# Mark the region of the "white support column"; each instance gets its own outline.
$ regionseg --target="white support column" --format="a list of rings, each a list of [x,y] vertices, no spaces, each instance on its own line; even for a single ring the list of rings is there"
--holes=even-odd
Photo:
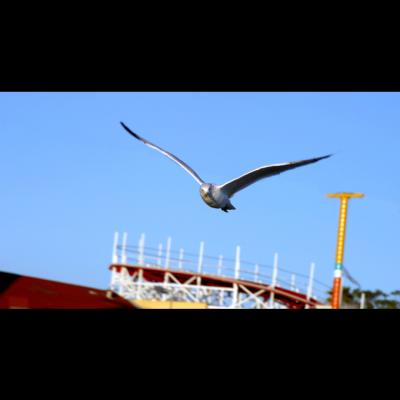
[[[222,275],[223,260],[223,256],[221,255],[219,255],[218,264],[217,275]]]
[[[203,259],[204,247],[204,243],[202,240],[200,243],[199,255],[198,262],[198,271],[197,271],[200,275],[202,272]]]
[[[292,274],[291,277],[291,284],[290,288],[293,292],[294,291],[296,287],[295,284],[295,278],[296,278],[295,274]]]
[[[255,264],[254,280],[255,282],[259,282],[259,265],[257,264]]]
[[[310,299],[312,295],[312,293],[313,279],[314,275],[315,263],[311,263],[310,268],[309,282],[308,286],[307,295],[307,300],[311,300]],[[310,308],[308,304],[306,306],[307,309]]]
[[[167,285],[169,281],[169,276],[167,272],[165,272],[164,275],[164,281],[163,288],[166,289],[166,293],[163,293],[161,296],[161,300],[164,301],[165,301],[169,294],[169,292],[167,286]]]
[[[220,290],[219,293],[219,306],[222,307],[224,303],[224,290]]]
[[[158,253],[157,264],[161,267],[162,250],[162,243],[160,243],[158,247]]]
[[[114,235],[113,250],[112,259],[112,263],[114,264],[118,264],[118,248],[117,250],[118,243],[118,239],[119,235],[118,232],[115,232]]]
[[[360,309],[365,309],[365,292],[362,292],[361,294],[360,305]]]
[[[217,275],[221,276],[222,275],[223,259],[223,255],[219,255],[218,261],[217,274]],[[221,290],[219,292],[219,306],[222,307],[224,302],[224,292],[225,291]]]
[[[117,293],[121,296],[123,296],[124,291],[126,283],[126,268],[122,267],[120,271],[119,280],[119,293]]]
[[[201,300],[201,295],[200,297],[201,293],[200,289],[201,283],[201,277],[199,276],[198,275],[196,279],[197,285],[196,298],[199,303]]]
[[[239,294],[238,291],[239,289],[237,284],[235,284],[237,283],[233,284],[233,290],[234,288],[233,297],[233,302],[232,307],[235,308],[236,308],[236,307],[238,303]]]
[[[236,250],[235,265],[235,273],[234,277],[235,279],[239,279],[240,275],[240,246],[236,246]]]
[[[126,251],[127,235],[128,235],[127,232],[124,232],[123,236],[122,247],[122,252],[121,263],[123,264],[127,264],[127,255]]]
[[[183,268],[184,251],[184,249],[182,248],[180,248],[179,255],[179,269],[182,270]]]
[[[144,251],[145,235],[146,234],[142,233],[139,240],[138,247],[138,255],[137,259],[138,265],[144,265]]]
[[[170,261],[170,255],[171,241],[171,237],[168,237],[167,242],[166,252],[165,267],[167,269],[169,269]]]
[[[114,291],[116,284],[117,278],[116,274],[117,275],[115,268],[112,268],[111,271],[111,277],[110,286],[110,290],[112,290]]]
[[[275,287],[277,285],[278,269],[278,253],[275,253],[274,256],[273,273],[272,279],[272,283]]]
[[[137,287],[137,293],[136,297],[137,299],[141,299],[142,297],[142,292],[143,274],[143,269],[140,269],[138,274]]]
[[[278,268],[278,253],[275,253],[274,256],[273,272],[272,279],[272,286],[274,290],[277,284]],[[275,294],[273,291],[270,296],[270,308],[275,308]]]

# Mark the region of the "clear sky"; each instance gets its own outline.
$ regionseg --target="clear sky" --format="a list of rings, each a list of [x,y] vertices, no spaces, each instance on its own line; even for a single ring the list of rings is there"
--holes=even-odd
[[[400,254],[399,250],[400,198],[398,154],[400,147],[400,93],[0,93],[1,177],[0,270],[102,288],[108,287],[113,235],[115,231],[127,231],[129,244],[136,244],[141,233],[146,233],[146,245],[154,247],[172,237],[172,249],[197,252],[200,240],[205,240],[205,254],[234,257],[236,244],[241,246],[242,258],[271,266],[274,252],[279,252],[279,266],[308,275],[310,262],[316,262],[315,278],[330,285],[333,276],[339,201],[326,198],[326,193],[344,191],[365,193],[366,198],[350,200],[344,264],[365,289],[400,290]],[[222,183],[264,164],[291,161],[334,153],[334,157],[259,182],[237,194],[232,200],[237,210],[227,213],[208,207],[200,198],[196,182],[179,166],[134,139],[121,128],[119,121],[123,121],[138,133],[175,154],[191,165],[206,182]]]

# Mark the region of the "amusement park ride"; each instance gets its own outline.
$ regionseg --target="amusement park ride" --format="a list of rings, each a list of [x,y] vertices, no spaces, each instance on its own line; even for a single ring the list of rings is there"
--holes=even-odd
[[[259,309],[272,308],[292,308],[296,309],[315,308],[322,305],[313,294],[313,285],[315,286],[313,275],[315,264],[311,264],[307,289],[304,294],[295,283],[296,277],[293,273],[290,280],[278,277],[278,254],[274,254],[274,263],[272,267],[241,260],[240,247],[236,247],[235,259],[229,259],[204,255],[204,242],[200,242],[199,254],[186,253],[181,249],[177,252],[171,251],[171,238],[168,238],[164,256],[161,243],[157,248],[145,247],[145,234],[141,235],[138,246],[127,246],[127,233],[123,233],[122,244],[118,244],[119,235],[116,231],[114,238],[113,254],[112,256],[110,289],[124,298],[141,308],[195,308],[230,309],[253,308]],[[260,268],[271,269],[270,274],[260,272]],[[282,270],[280,275],[287,275],[290,271]],[[136,256],[135,260],[127,255],[132,253]],[[253,268],[249,269],[250,264]]]
[[[141,235],[137,246],[127,245],[127,233],[122,234],[122,244],[119,244],[119,233],[115,231],[111,265],[109,267],[111,274],[111,282],[108,290],[103,290],[2,272],[0,270],[0,308],[197,308],[220,309],[292,309],[341,308],[341,300],[344,245],[348,202],[350,198],[365,196],[358,193],[339,193],[326,195],[332,198],[340,198],[341,202],[340,209],[335,269],[332,296],[332,305],[322,303],[330,287],[314,279],[315,264],[311,262],[308,276],[290,271],[278,266],[278,254],[274,253],[273,266],[242,260],[240,247],[236,246],[235,257],[232,259],[221,256],[215,257],[204,254],[205,242],[200,242],[198,254],[171,250],[171,238],[168,238],[164,254],[162,243],[157,248],[145,246],[145,234]]]
[[[198,308],[229,309],[252,308],[260,309],[283,308],[293,309],[326,308],[339,309],[341,304],[343,261],[348,199],[364,197],[359,193],[338,193],[326,195],[331,198],[341,198],[340,208],[334,281],[332,293],[332,305],[322,304],[313,293],[316,285],[325,287],[320,292],[326,293],[329,287],[314,279],[315,264],[311,262],[307,288],[302,290],[295,285],[296,275],[292,273],[290,280],[278,277],[278,254],[275,252],[271,274],[260,274],[260,264],[241,261],[240,246],[236,247],[235,260],[224,260],[222,256],[216,257],[204,256],[204,242],[200,242],[199,255],[189,254],[184,255],[184,249],[179,249],[179,255],[171,255],[171,238],[168,239],[164,258],[162,254],[162,243],[157,248],[145,247],[145,235],[142,234],[137,246],[127,246],[127,233],[123,233],[122,244],[118,244],[119,233],[115,232],[112,260],[110,289],[140,308]],[[128,253],[136,255],[136,261],[128,257]],[[248,264],[254,266],[253,271],[248,269]],[[281,274],[291,272],[281,269]],[[204,257],[211,261],[205,264]]]
[[[336,258],[334,278],[332,294],[332,309],[339,309],[341,304],[342,282],[343,261],[347,216],[348,200],[351,198],[360,198],[364,197],[364,194],[358,193],[338,193],[334,194],[327,194],[327,197],[332,198],[340,198],[340,207],[337,239]]]

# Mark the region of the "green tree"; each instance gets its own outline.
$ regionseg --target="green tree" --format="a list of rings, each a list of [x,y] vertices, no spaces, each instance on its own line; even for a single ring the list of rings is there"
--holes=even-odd
[[[362,292],[365,296],[365,309],[400,309],[400,290],[396,290],[388,294],[378,289],[373,291],[369,290],[362,291],[358,288],[353,289],[344,285],[342,295],[342,308],[360,308]],[[327,299],[327,302],[331,303],[332,297],[332,292],[331,290],[327,292],[329,296]]]

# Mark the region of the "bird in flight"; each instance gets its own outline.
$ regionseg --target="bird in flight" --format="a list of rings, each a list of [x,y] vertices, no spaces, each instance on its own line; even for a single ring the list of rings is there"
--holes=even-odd
[[[219,209],[225,212],[237,209],[231,204],[230,199],[234,194],[259,180],[279,174],[285,171],[316,162],[323,159],[330,157],[330,155],[303,160],[269,165],[259,167],[221,185],[204,182],[196,172],[184,162],[171,153],[148,141],[135,133],[122,122],[121,123],[122,127],[129,133],[137,139],[141,141],[148,146],[160,152],[178,164],[192,176],[200,186],[200,194],[202,199],[208,206]]]

